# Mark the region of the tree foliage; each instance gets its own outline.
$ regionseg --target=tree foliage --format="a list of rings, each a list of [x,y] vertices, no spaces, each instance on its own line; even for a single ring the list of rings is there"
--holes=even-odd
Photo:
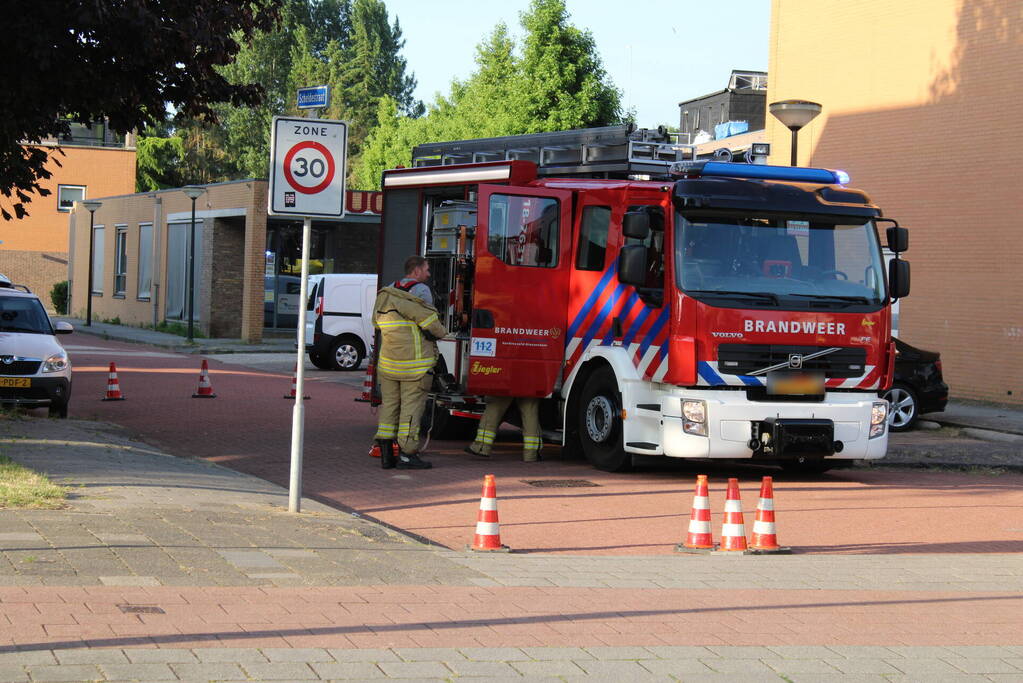
[[[185,172],[211,176],[207,179],[193,178],[191,182],[267,176],[270,149],[270,130],[274,115],[302,115],[295,102],[297,88],[313,85],[329,85],[331,92],[331,103],[321,116],[349,121],[349,163],[357,162],[361,145],[375,121],[380,100],[387,96],[398,102],[403,114],[415,116],[422,112],[422,105],[414,99],[415,80],[400,52],[404,44],[399,22],[390,23],[383,0],[286,0],[280,4],[280,24],[276,30],[256,33],[234,62],[220,70],[232,84],[249,79],[261,85],[267,94],[261,106],[222,106],[217,109],[222,125],[211,127],[195,121],[180,130],[187,154],[181,163]]]
[[[31,145],[68,134],[71,122],[89,123],[106,118],[111,129],[123,134],[162,121],[169,103],[181,118],[216,120],[216,102],[228,102],[237,107],[249,107],[260,101],[261,89],[246,79],[231,81],[218,69],[233,60],[243,42],[255,32],[271,28],[278,4],[271,0],[121,0],[117,2],[72,0],[16,1],[6,4],[0,53],[6,76],[0,98],[0,193],[18,218],[24,216],[32,194],[49,194],[39,183],[53,175],[48,168],[49,150]],[[7,206],[0,206],[4,219],[13,218]]]
[[[396,102],[382,101],[377,111],[377,126],[366,142],[360,164],[355,173],[355,185],[364,188],[378,188],[383,169],[409,164],[412,147],[423,143],[603,126],[623,122],[620,93],[611,82],[604,69],[591,33],[571,26],[564,0],[532,0],[528,11],[521,14],[520,20],[525,33],[521,55],[517,54],[515,41],[504,24],[498,24],[487,38],[477,46],[475,71],[466,81],[453,81],[448,96],[438,96],[422,118],[412,118],[404,114]]]

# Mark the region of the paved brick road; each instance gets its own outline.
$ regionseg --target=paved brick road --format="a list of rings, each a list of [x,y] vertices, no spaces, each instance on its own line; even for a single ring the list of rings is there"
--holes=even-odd
[[[723,505],[723,478],[740,475],[749,525],[762,473],[775,474],[780,540],[800,552],[835,553],[1020,552],[1023,548],[1023,476],[850,469],[814,478],[791,478],[769,469],[699,465],[652,460],[637,473],[622,475],[597,472],[580,461],[561,461],[557,448],[547,448],[546,461],[531,466],[518,461],[514,441],[500,446],[491,461],[472,459],[461,452],[462,443],[433,443],[430,448],[436,469],[426,472],[384,472],[365,453],[374,432],[373,418],[365,405],[353,402],[358,390],[340,383],[310,381],[307,385],[304,494],[340,504],[455,549],[471,540],[483,473],[497,474],[502,540],[517,550],[596,554],[668,554],[681,538],[691,502],[693,474],[704,471],[711,473],[711,500],[716,534]],[[204,457],[286,486],[289,470],[291,403],[281,398],[290,388],[291,376],[210,361],[215,400],[190,399],[197,384],[199,358],[161,352],[143,356],[149,348],[80,336],[74,341],[91,349],[71,350],[76,369],[72,413],[118,423],[175,455]],[[107,362],[116,359],[126,402],[99,402],[105,387]],[[599,486],[582,488],[537,488],[525,482],[544,479],[585,479]]]

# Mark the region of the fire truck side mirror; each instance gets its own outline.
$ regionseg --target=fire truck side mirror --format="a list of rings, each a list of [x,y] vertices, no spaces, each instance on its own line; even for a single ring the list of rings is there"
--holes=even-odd
[[[910,263],[901,259],[896,258],[889,261],[889,292],[893,301],[909,295],[910,289]]]
[[[888,248],[895,253],[900,253],[908,250],[908,230],[898,226],[894,226],[886,228],[886,235]]]
[[[618,278],[619,282],[640,287],[645,285],[647,277],[647,247],[643,245],[628,245],[621,248],[618,259]]]
[[[641,240],[645,240],[648,236],[651,228],[650,215],[645,212],[626,212],[623,219],[623,235],[627,238],[632,238]]]

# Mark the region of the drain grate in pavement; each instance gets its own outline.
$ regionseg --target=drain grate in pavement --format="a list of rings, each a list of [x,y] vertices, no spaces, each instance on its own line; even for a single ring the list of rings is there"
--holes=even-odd
[[[525,483],[531,486],[543,488],[560,488],[583,487],[597,487],[601,485],[587,480],[575,479],[563,479],[561,480],[521,480]]]
[[[165,610],[157,606],[122,604],[117,606],[123,613],[130,614],[165,614]]]

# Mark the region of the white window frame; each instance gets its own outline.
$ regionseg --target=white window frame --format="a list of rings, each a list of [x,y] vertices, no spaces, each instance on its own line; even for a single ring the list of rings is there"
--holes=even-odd
[[[127,225],[115,225],[115,239],[113,281],[113,296],[123,298],[126,292],[127,276]]]
[[[139,238],[138,243],[137,295],[137,299],[141,301],[150,301],[152,294],[152,257],[153,223],[140,223],[138,227]],[[148,230],[148,239],[143,240],[143,233]]]
[[[57,199],[57,210],[60,212],[69,212],[73,209],[74,201],[84,201],[87,197],[87,186],[66,184],[58,184]],[[76,189],[81,190],[82,196],[71,202],[71,204],[66,207],[62,206],[62,197],[64,189]]]
[[[91,265],[93,273],[93,287],[92,294],[102,296],[103,292],[102,282],[103,284],[104,258],[104,247],[105,225],[95,225],[93,228],[92,241],[93,239],[93,261]]]

